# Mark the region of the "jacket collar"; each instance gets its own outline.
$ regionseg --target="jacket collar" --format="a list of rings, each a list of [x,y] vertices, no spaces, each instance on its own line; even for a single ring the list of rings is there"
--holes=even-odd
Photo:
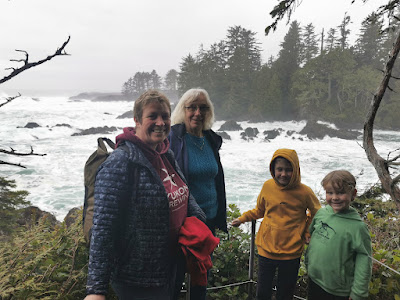
[[[207,137],[207,138],[218,151],[221,147],[222,143],[222,138],[211,129],[209,130],[203,131],[205,136]],[[184,123],[179,123],[181,124],[176,124],[171,127],[171,131],[179,138],[182,139],[183,137],[186,133],[186,128]]]

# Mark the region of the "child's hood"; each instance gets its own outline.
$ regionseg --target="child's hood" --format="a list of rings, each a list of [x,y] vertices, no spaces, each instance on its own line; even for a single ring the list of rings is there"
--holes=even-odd
[[[293,169],[293,173],[290,181],[288,185],[281,188],[284,189],[289,189],[297,187],[301,182],[301,179],[299,161],[298,156],[295,150],[289,149],[278,149],[274,153],[270,163],[270,172],[273,178],[275,179],[275,177],[274,170],[272,166],[272,162],[278,157],[282,157],[288,160],[291,164]]]
[[[336,217],[341,218],[354,220],[358,221],[362,221],[362,220],[359,214],[355,208],[351,207],[350,207],[346,210],[341,212],[335,213],[333,209],[330,205],[327,205],[326,207],[326,211],[330,214],[335,216]]]

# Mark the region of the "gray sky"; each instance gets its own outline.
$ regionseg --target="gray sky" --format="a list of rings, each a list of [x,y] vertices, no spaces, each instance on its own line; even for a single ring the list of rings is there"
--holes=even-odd
[[[213,42],[218,42],[226,37],[227,29],[231,26],[239,25],[257,33],[257,38],[261,45],[263,62],[272,55],[276,56],[281,42],[288,29],[285,19],[281,22],[277,31],[265,38],[264,29],[272,20],[269,13],[278,0],[204,0],[200,1],[184,0],[70,0],[66,1],[54,0],[0,0],[0,79],[11,72],[5,68],[19,65],[8,60],[24,58],[15,49],[28,50],[31,62],[41,59],[53,53],[71,35],[71,40],[65,49],[72,56],[60,56],[38,67],[28,70],[0,86],[0,96],[17,91],[26,92],[34,90],[69,95],[89,91],[119,92],[123,83],[138,71],[151,72],[154,68],[161,77],[172,68],[179,69],[182,58],[188,54],[196,54],[202,43],[207,50]],[[353,21],[351,39],[355,40],[361,21],[379,5],[388,2],[384,0],[370,0],[366,5],[359,0],[351,6],[351,0],[304,0],[294,13],[291,20],[298,20],[302,26],[312,22],[316,28],[316,32],[338,26],[347,11]]]

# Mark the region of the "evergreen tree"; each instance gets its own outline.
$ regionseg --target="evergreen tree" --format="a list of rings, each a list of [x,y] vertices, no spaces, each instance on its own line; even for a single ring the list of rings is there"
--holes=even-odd
[[[25,199],[28,194],[28,191],[17,191],[12,189],[16,188],[15,180],[8,180],[0,176],[0,234],[9,234],[13,230],[13,226],[15,226],[15,220],[17,216],[17,209],[24,207],[31,203]]]
[[[261,66],[261,57],[259,44],[255,38],[256,33],[245,29],[240,26],[229,27],[226,42],[227,67],[226,69],[227,91],[226,100],[224,104],[225,112],[231,117],[243,117],[247,112],[250,103],[254,98],[255,93],[253,85],[255,77]]]
[[[201,82],[200,86],[206,89],[210,95],[210,96],[217,111],[221,108],[223,100],[227,92],[226,69],[227,62],[226,60],[225,49],[226,51],[225,41],[220,41],[219,43],[215,43],[211,45],[209,50],[205,50],[201,48],[198,54],[197,59],[199,63],[199,74]]]
[[[150,77],[149,88],[153,89],[157,89],[157,90],[161,88],[162,79],[157,73],[154,69],[150,74]]]
[[[382,31],[383,25],[382,21],[375,18],[374,13],[367,18],[367,19],[362,22],[359,36],[356,42],[355,50],[357,54],[357,60],[360,65],[369,65],[373,66],[377,68],[381,68],[384,61],[386,55],[383,55],[383,51],[384,35]],[[374,19],[374,22],[370,22],[369,19]]]
[[[348,27],[351,22],[351,18],[346,13],[342,21],[342,22],[338,27],[340,36],[338,40],[338,46],[343,50],[348,48],[348,38],[350,33],[350,29],[348,29]]]
[[[281,104],[281,116],[284,118],[293,118],[293,116],[296,112],[295,102],[291,94],[292,76],[299,69],[301,62],[301,54],[302,50],[301,39],[301,32],[300,25],[297,21],[293,21],[291,24],[287,34],[285,35],[284,40],[281,44],[281,49],[279,53],[279,57],[272,67],[273,72],[275,72],[279,79],[279,83],[277,86],[281,91],[281,99],[278,99]]]
[[[338,41],[337,36],[337,32],[335,28],[330,28],[327,34],[327,37],[325,41],[326,43],[326,48],[328,52],[331,51],[336,48],[337,42]]]
[[[316,56],[318,53],[318,43],[317,36],[315,33],[315,29],[314,24],[310,23],[304,27],[303,32],[301,37],[302,43],[302,60],[305,64],[306,63]]]
[[[188,54],[188,56],[184,57],[182,62],[180,66],[180,71],[178,77],[178,89],[180,93],[181,94],[182,94],[189,89],[194,88],[199,86],[200,82],[199,69],[199,65],[191,54]]]
[[[164,83],[165,89],[173,91],[176,91],[178,88],[178,72],[174,69],[170,69],[167,73],[165,77]]]
[[[129,97],[134,96],[135,94],[134,79],[131,77],[124,83],[123,84],[121,93],[126,96]]]

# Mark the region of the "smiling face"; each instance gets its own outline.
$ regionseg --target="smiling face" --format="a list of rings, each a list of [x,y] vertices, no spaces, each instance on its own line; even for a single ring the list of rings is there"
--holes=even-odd
[[[281,185],[283,186],[287,186],[290,182],[291,178],[293,174],[293,168],[290,162],[288,160],[279,157],[275,159],[274,170],[274,177],[277,182]]]
[[[201,93],[196,99],[188,104],[185,108],[185,118],[184,120],[187,133],[188,132],[195,135],[201,135],[204,125],[205,118],[210,109],[207,102],[206,97]]]
[[[327,203],[331,206],[334,212],[336,213],[344,211],[348,209],[350,205],[350,202],[355,198],[357,191],[358,190],[354,189],[349,191],[342,190],[338,190],[332,187],[332,186],[333,185],[328,183],[325,188],[326,192],[326,199]]]
[[[144,142],[154,149],[155,149],[158,144],[163,142],[167,137],[170,131],[171,126],[170,115],[170,111],[168,107],[165,103],[155,102],[151,102],[143,107],[141,122],[135,118],[136,126],[136,135]]]

